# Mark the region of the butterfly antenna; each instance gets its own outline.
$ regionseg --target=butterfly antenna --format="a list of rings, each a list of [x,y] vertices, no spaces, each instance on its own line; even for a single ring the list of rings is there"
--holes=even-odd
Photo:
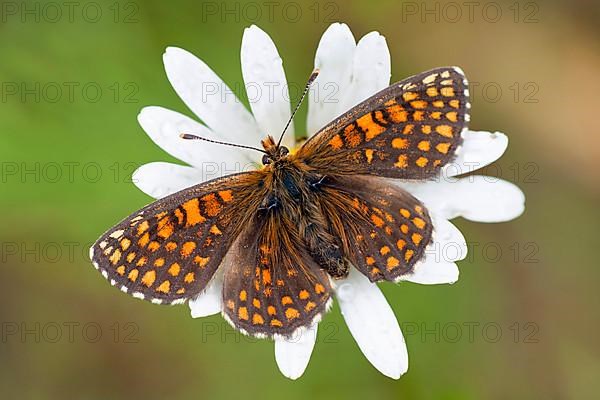
[[[311,85],[317,77],[319,73],[319,69],[317,67],[311,74],[308,80],[303,93],[300,99],[288,121],[281,134],[278,142],[276,147],[279,147],[286,131],[303,101],[308,92]]]
[[[258,151],[262,153],[267,154],[263,149],[238,144],[230,143],[209,139],[195,135],[191,134],[183,133],[179,135],[182,139],[191,140],[201,140],[213,143],[225,145],[235,147],[249,149]]]

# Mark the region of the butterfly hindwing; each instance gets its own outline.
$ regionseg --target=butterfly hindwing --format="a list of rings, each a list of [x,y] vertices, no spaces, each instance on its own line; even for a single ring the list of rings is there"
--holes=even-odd
[[[461,131],[466,128],[469,117],[468,112],[470,108],[466,78],[460,69],[453,67],[436,69],[416,75],[394,84],[361,103],[327,125],[304,144],[297,154],[307,165],[319,171],[348,175],[355,174],[364,174],[407,179],[427,179],[439,172],[440,168],[452,161],[458,148],[462,144]]]
[[[261,198],[258,194],[258,182],[261,175],[257,172],[247,172],[213,180],[184,190],[159,200],[131,215],[100,237],[91,249],[90,254],[94,266],[115,286],[135,297],[166,304],[179,303],[196,295],[207,285],[239,231],[247,214],[233,210],[251,210],[258,207]]]
[[[432,240],[433,225],[429,213],[422,203],[404,190],[383,179],[369,176],[330,178],[322,188],[321,207],[323,214],[327,219],[331,230],[345,242],[346,254],[351,263],[372,281],[397,281],[401,276],[411,273],[415,264],[425,256],[425,249]]]
[[[325,312],[330,301],[331,290],[328,277],[308,254],[302,243],[302,238],[298,236],[298,228],[294,222],[278,213],[266,211],[261,213],[239,238],[230,251],[225,272],[223,291],[224,316],[237,328],[248,334],[261,337],[290,336],[299,328],[309,326]]]

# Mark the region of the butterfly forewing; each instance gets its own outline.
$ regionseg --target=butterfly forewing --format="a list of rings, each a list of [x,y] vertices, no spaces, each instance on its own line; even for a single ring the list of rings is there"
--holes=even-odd
[[[340,174],[368,174],[394,178],[413,179],[427,179],[438,173],[441,167],[451,162],[462,141],[461,132],[467,126],[469,104],[467,83],[461,69],[450,67],[435,69],[409,78],[394,84],[361,103],[329,124],[304,144],[297,155],[311,167],[324,172]]]
[[[247,217],[260,203],[259,186],[260,172],[248,172],[214,180],[184,190],[157,201],[131,215],[100,237],[91,250],[91,258],[94,265],[112,284],[135,297],[167,304],[182,302],[196,295],[203,290],[212,277]]]
[[[308,326],[326,310],[330,297],[330,287],[327,275],[308,254],[302,244],[302,238],[298,237],[298,228],[296,223],[284,215],[272,211],[260,214],[241,236],[231,250],[226,263],[235,267],[226,269],[223,290],[224,313],[229,321],[237,328],[251,335],[264,337],[291,336],[297,328]]]

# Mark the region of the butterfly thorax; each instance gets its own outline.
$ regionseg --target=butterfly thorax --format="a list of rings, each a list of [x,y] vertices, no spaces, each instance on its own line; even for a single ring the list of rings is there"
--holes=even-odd
[[[303,162],[292,155],[285,154],[265,166],[266,175],[265,182],[268,192],[259,211],[258,218],[274,218],[277,223],[283,226],[294,226],[297,230],[297,241],[294,245],[304,247],[317,264],[335,278],[341,278],[346,276],[348,272],[348,265],[344,255],[342,242],[333,234],[330,221],[323,215],[320,202],[320,196],[329,179],[327,176],[313,172]]]

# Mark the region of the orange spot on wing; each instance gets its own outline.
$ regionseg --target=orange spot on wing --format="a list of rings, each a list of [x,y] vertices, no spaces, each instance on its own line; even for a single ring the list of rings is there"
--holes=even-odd
[[[127,250],[131,244],[131,240],[128,239],[128,238],[124,238],[120,241],[120,245],[123,251]]]
[[[385,126],[380,125],[374,121],[373,121],[372,117],[370,113],[368,113],[359,118],[356,122],[365,133],[366,140],[369,141],[376,137],[386,130]]]
[[[170,291],[170,281],[166,280],[162,282],[156,289],[157,292],[162,292],[166,294],[168,294]]]
[[[189,257],[196,247],[196,243],[194,242],[189,241],[184,243],[181,248],[180,253],[183,257]]]
[[[455,95],[453,87],[443,87],[440,91],[441,95],[447,97],[454,97]]]
[[[297,318],[301,315],[300,314],[298,310],[294,308],[287,308],[285,312],[286,318],[289,320]]]
[[[142,247],[144,247],[149,243],[150,239],[149,233],[147,232],[143,234],[143,235],[138,241],[138,245]]]
[[[113,253],[110,257],[109,259],[112,264],[115,265],[117,264],[120,259],[122,254],[120,250],[119,249],[115,249]]]
[[[391,143],[393,148],[400,149],[406,149],[408,146],[408,140],[403,138],[394,138]]]
[[[293,302],[292,298],[289,296],[283,296],[281,300],[282,305],[286,305],[294,303]]]
[[[399,156],[397,162],[395,163],[394,164],[395,167],[402,168],[406,168],[408,164],[407,163],[407,156],[403,154]]]
[[[178,208],[176,209],[175,209],[174,213],[177,219],[178,223],[178,224],[182,224],[184,220],[184,215]]]
[[[134,269],[130,271],[128,275],[128,279],[133,282],[135,282],[139,274],[139,271],[136,269]]]
[[[451,126],[447,125],[440,125],[436,127],[436,132],[441,135],[447,137],[452,138],[453,136],[453,131]]]
[[[413,233],[411,237],[414,244],[418,246],[419,245],[423,238],[423,236],[417,233]]]
[[[156,241],[152,241],[148,244],[148,248],[152,253],[160,248],[160,244]]]
[[[443,154],[447,154],[449,150],[449,148],[451,144],[449,143],[440,143],[436,145],[436,150],[441,153]]]
[[[416,165],[417,165],[422,168],[426,166],[428,162],[428,159],[424,157],[420,157],[415,161]]]
[[[263,269],[262,274],[263,285],[270,285],[271,283],[271,274],[269,269]]]
[[[185,209],[187,218],[186,222],[186,226],[192,226],[203,222],[207,220],[200,214],[199,203],[198,198],[194,198],[182,204],[182,207]]]
[[[352,124],[347,126],[344,130],[344,136],[349,147],[353,148],[359,145],[362,141],[362,140],[359,133]]]
[[[248,320],[248,312],[246,307],[239,307],[238,310],[238,318],[241,320]]]
[[[252,323],[255,325],[260,325],[264,324],[264,320],[262,316],[256,313],[253,314]]]
[[[418,98],[418,94],[414,92],[407,92],[402,95],[402,96],[405,101],[407,101],[407,102],[415,99]]]
[[[213,217],[217,215],[221,212],[222,208],[221,204],[218,201],[214,193],[210,193],[202,197],[202,199],[206,212],[208,216]]]
[[[372,214],[370,218],[371,218],[372,222],[378,227],[382,227],[384,224],[384,223],[383,219],[378,216],[374,214]]]
[[[149,222],[146,220],[139,224],[137,228],[137,232],[138,236],[148,230],[149,226]]]
[[[410,103],[413,108],[418,109],[423,109],[427,106],[427,102],[422,100],[416,100],[418,101],[413,101]]]
[[[172,223],[169,218],[170,217],[165,217],[158,222],[158,227],[157,236],[161,237],[166,239],[167,238],[173,234],[174,230],[173,224]]]
[[[420,229],[423,229],[426,224],[424,220],[420,218],[416,217],[413,219],[413,223]]]
[[[390,257],[387,259],[386,266],[388,270],[391,270],[399,266],[399,264],[400,264],[398,259],[394,257]]]
[[[386,110],[388,113],[390,118],[393,123],[399,123],[407,121],[408,114],[401,106],[394,102],[394,103],[386,108]]]
[[[194,261],[198,266],[202,268],[206,266],[210,260],[210,257],[202,257],[198,255],[194,257]]]
[[[195,280],[195,276],[193,272],[190,272],[185,275],[184,280],[185,283],[191,283]]]
[[[365,151],[365,155],[369,164],[372,162],[373,156],[373,152],[375,152],[371,149],[366,149]]]
[[[438,96],[438,91],[436,87],[432,86],[427,88],[426,92],[428,96],[433,97]]]
[[[225,190],[223,191],[219,191],[218,193],[221,198],[224,202],[229,202],[233,199],[233,195],[231,190]]]
[[[343,147],[343,142],[340,136],[336,134],[329,142],[329,145],[332,147],[337,150]]]
[[[154,270],[149,270],[151,271],[147,271],[142,278],[141,283],[148,287],[152,286],[156,278],[156,274]]]
[[[173,276],[177,276],[180,272],[181,268],[179,264],[178,263],[174,263],[169,267],[168,272],[169,274]]]
[[[453,122],[457,122],[458,118],[457,117],[457,112],[449,112],[447,113],[446,114],[446,118],[451,121]]]
[[[139,267],[143,266],[147,263],[147,259],[148,260],[146,256],[142,256],[137,262],[136,265]]]

